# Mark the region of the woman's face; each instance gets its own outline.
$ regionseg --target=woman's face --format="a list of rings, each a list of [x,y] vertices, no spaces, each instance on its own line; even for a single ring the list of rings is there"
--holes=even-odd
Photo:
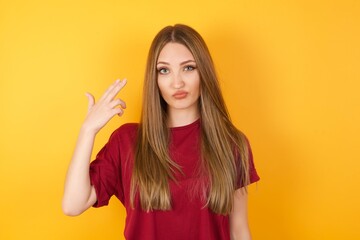
[[[157,81],[162,96],[168,105],[168,111],[185,110],[198,112],[198,101],[200,94],[200,78],[195,60],[191,52],[184,45],[177,43],[169,43],[164,46],[159,55],[157,63]]]

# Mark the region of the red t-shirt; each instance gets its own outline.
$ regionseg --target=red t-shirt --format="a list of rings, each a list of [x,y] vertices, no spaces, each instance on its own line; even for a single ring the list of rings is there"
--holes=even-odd
[[[138,198],[136,201],[134,210],[130,205],[130,186],[132,170],[134,158],[134,148],[137,134],[138,124],[126,124],[114,131],[106,145],[101,149],[96,158],[90,165],[90,172],[91,184],[95,187],[97,196],[97,201],[93,207],[98,207],[107,205],[112,195],[115,195],[122,203],[125,207],[127,213],[124,234],[126,239],[131,240],[211,240],[226,240],[230,239],[229,226],[229,217],[213,213],[209,208],[204,207],[205,203],[203,199],[194,191],[197,181],[196,172],[199,161],[200,150],[199,146],[200,126],[200,121],[198,120],[193,123],[180,127],[171,128],[170,158],[180,165],[184,174],[175,174],[178,183],[169,182],[171,194],[172,207],[172,211],[161,211],[157,210],[149,212],[142,211]],[[254,166],[251,150],[249,156],[250,164],[250,183],[259,181],[259,177]]]

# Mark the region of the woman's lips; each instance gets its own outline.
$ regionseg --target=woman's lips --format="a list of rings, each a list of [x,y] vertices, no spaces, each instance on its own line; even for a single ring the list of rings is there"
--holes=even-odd
[[[189,94],[187,92],[183,91],[179,91],[177,92],[172,96],[176,99],[182,99],[187,98],[185,97]]]

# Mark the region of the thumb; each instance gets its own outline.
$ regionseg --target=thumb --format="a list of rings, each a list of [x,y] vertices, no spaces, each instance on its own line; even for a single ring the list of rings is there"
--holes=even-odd
[[[87,96],[88,100],[88,110],[90,110],[93,106],[95,102],[94,96],[90,93],[86,92],[85,95]]]

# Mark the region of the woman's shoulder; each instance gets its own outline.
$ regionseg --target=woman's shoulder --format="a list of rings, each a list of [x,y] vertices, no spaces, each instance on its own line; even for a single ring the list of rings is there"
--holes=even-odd
[[[117,136],[115,137],[135,136],[136,136],[138,130],[139,124],[140,123],[126,123],[122,125],[115,130],[112,135]]]
[[[139,123],[126,123],[122,125],[116,130],[123,131],[130,131],[137,130],[139,125]]]

